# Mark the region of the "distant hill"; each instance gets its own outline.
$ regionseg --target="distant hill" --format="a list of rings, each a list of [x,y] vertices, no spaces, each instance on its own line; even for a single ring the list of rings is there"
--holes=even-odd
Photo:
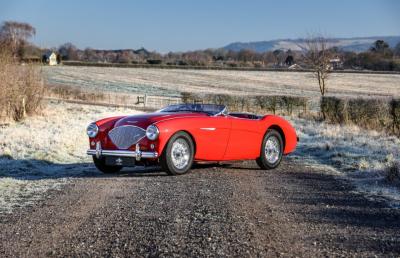
[[[304,47],[304,39],[281,39],[277,40],[264,41],[252,42],[238,42],[232,43],[222,48],[228,50],[239,51],[243,49],[249,49],[253,50],[257,52],[262,52],[271,51],[279,49],[286,50],[290,49],[293,50],[302,50],[302,47]],[[391,47],[393,47],[400,42],[400,36],[384,36],[380,37],[368,37],[346,38],[332,38],[329,40],[331,46],[335,46],[341,49],[349,51],[360,52],[368,50],[376,40],[383,40],[387,42]]]

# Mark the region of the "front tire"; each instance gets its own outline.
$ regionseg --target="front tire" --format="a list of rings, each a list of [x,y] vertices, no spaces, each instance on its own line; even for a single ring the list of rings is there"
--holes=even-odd
[[[170,138],[162,156],[160,158],[160,163],[163,169],[170,175],[179,175],[187,173],[190,169],[193,163],[194,153],[194,146],[193,142],[191,138],[187,133],[183,132],[178,132]]]
[[[122,166],[109,166],[105,164],[105,160],[104,157],[99,159],[97,157],[93,156],[93,160],[94,164],[95,165],[97,169],[106,174],[111,174],[119,172],[122,168]]]
[[[283,142],[282,137],[279,132],[273,129],[269,129],[265,135],[262,144],[260,152],[260,157],[256,159],[257,164],[263,169],[267,170],[277,168],[280,163],[282,159],[283,151]]]

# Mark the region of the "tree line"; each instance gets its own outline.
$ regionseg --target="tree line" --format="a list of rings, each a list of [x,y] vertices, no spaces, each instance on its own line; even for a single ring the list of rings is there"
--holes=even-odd
[[[171,52],[164,54],[153,51],[149,51],[144,48],[136,49],[102,50],[90,48],[80,49],[71,43],[65,43],[58,47],[49,49],[42,49],[28,42],[29,38],[36,34],[35,28],[29,24],[10,21],[5,21],[0,28],[0,45],[8,47],[12,52],[14,57],[23,60],[27,60],[37,58],[40,60],[44,52],[48,51],[52,51],[58,54],[60,60],[65,61],[74,61],[108,63],[174,65],[239,67],[274,68],[288,68],[295,64],[300,68],[309,69],[315,67],[315,63],[310,62],[310,41],[315,40],[322,37],[318,35],[307,38],[304,45],[301,50],[283,50],[279,49],[261,53],[248,49],[237,51],[222,49],[211,49],[181,52]],[[326,39],[323,52],[328,59],[325,58],[326,65],[332,65],[332,60],[338,60],[336,65],[332,68],[339,69],[363,69],[381,71],[400,71],[400,42],[392,49],[384,40],[377,40],[368,51],[358,53],[341,49],[337,47],[331,47]]]

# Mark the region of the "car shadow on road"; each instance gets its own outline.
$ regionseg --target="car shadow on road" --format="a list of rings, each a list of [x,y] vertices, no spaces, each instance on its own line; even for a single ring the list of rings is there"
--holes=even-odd
[[[6,177],[24,180],[37,180],[50,179],[73,178],[81,178],[94,177],[98,178],[131,177],[150,177],[169,176],[166,172],[162,171],[161,167],[157,166],[153,166],[145,167],[141,166],[124,168],[119,172],[111,174],[105,174],[96,169],[96,168],[92,162],[72,163],[57,163],[44,160],[34,159],[13,159],[8,156],[0,156],[0,177]],[[239,162],[224,163],[214,162],[210,162],[206,163],[194,163],[191,170],[201,170],[205,169],[208,170],[212,168],[232,169],[236,170],[240,169],[247,170],[259,170],[259,167],[248,166],[247,163]]]
[[[73,163],[57,163],[35,159],[13,159],[8,156],[0,156],[0,178],[5,177],[23,180],[39,180],[50,179],[73,178],[81,178],[94,177],[98,178],[119,177],[147,177],[166,176],[167,174],[162,171],[160,167],[145,167],[139,166],[132,168],[125,168],[118,173],[108,174],[101,173],[91,162]]]

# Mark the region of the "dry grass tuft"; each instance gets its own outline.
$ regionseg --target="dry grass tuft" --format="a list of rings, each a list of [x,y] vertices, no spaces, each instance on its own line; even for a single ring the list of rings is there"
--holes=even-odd
[[[44,93],[44,86],[41,72],[38,66],[33,64],[28,64],[22,65],[12,58],[11,54],[6,49],[0,49],[0,92],[2,93],[0,96],[0,118],[6,119],[11,118],[16,121],[22,120],[26,115],[30,115],[36,113],[41,109],[41,105]]]

